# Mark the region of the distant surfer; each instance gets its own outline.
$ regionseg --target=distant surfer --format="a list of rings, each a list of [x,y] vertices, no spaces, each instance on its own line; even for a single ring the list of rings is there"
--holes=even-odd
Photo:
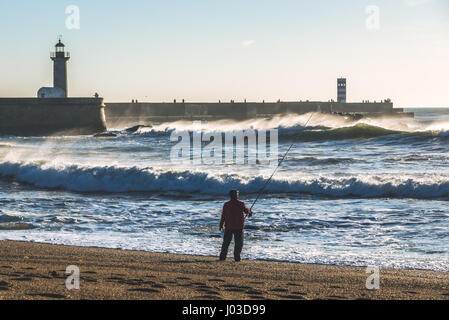
[[[223,231],[223,227],[225,227],[223,242],[220,255],[220,261],[224,261],[226,258],[229,246],[233,236],[235,245],[234,250],[234,258],[237,263],[241,260],[240,256],[243,246],[243,232],[245,220],[245,213],[251,218],[252,212],[246,207],[245,203],[239,200],[239,192],[236,190],[230,190],[230,197],[232,199],[224,204],[220,224],[220,231]]]

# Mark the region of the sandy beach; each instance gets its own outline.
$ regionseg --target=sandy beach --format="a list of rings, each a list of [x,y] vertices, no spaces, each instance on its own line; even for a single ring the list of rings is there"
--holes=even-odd
[[[449,273],[432,271],[380,269],[380,290],[368,290],[365,285],[368,275],[365,268],[317,265],[264,261],[243,261],[236,263],[231,259],[221,263],[214,257],[167,254],[109,249],[52,245],[22,242],[0,241],[0,299],[174,299],[178,300],[191,299],[247,299],[251,300],[274,299],[449,299]],[[67,276],[65,272],[68,265],[76,265],[80,271],[80,290],[68,290],[65,285]]]

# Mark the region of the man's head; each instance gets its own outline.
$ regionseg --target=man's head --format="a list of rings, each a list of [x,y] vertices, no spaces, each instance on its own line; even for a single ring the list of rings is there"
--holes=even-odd
[[[230,198],[233,200],[237,200],[239,196],[239,191],[237,190],[231,190],[229,194],[230,194]]]

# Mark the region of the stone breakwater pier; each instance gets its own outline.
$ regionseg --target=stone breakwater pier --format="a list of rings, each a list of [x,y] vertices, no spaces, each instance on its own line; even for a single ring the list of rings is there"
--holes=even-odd
[[[35,136],[60,135],[87,135],[102,132],[106,130],[106,124],[103,100],[102,98],[53,98],[49,99],[29,98],[0,98],[0,135]]]
[[[108,127],[112,127],[123,124],[150,124],[156,122],[165,122],[183,120],[200,120],[204,121],[222,119],[242,120],[256,118],[268,118],[281,115],[290,114],[303,114],[311,112],[318,112],[359,118],[368,117],[413,117],[413,113],[407,113],[401,108],[393,108],[393,103],[389,102],[344,103],[340,102],[329,102],[307,101],[305,102],[272,102],[254,103],[250,102],[210,103],[177,102],[165,103],[106,103],[105,113]]]

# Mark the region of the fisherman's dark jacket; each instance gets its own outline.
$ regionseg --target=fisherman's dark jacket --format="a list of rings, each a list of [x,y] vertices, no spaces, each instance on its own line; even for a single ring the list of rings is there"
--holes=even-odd
[[[220,223],[220,229],[223,228],[223,224],[227,230],[240,230],[244,228],[245,218],[244,213],[249,214],[249,210],[243,202],[239,200],[230,200],[224,204],[223,209],[222,215]]]

